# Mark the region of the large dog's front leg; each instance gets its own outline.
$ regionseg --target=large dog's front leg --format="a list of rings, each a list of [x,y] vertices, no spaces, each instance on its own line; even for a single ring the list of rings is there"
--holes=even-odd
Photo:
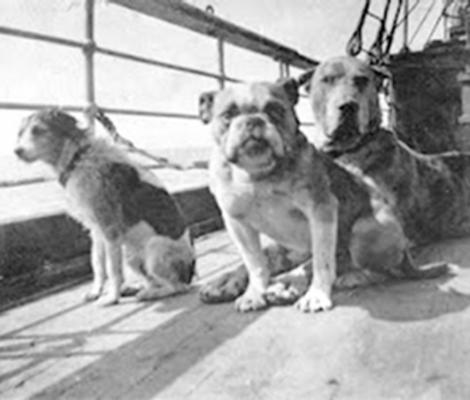
[[[103,306],[109,306],[118,303],[120,295],[120,291],[123,280],[122,271],[122,243],[118,240],[106,240],[104,244],[106,256],[106,271],[108,282],[108,286],[106,294],[99,299],[99,304]]]
[[[262,309],[267,306],[265,295],[269,280],[269,272],[267,264],[267,260],[262,250],[259,234],[256,230],[237,219],[224,214],[224,219],[226,227],[240,254],[248,272],[249,278],[248,286],[244,294],[236,299],[235,304],[238,311],[244,312]]]
[[[105,265],[106,261],[104,241],[102,239],[100,235],[95,232],[91,232],[92,245],[91,248],[91,263],[93,274],[93,281],[92,286],[90,290],[85,296],[85,301],[93,301],[97,299],[101,294],[103,290],[106,275],[105,272]]]
[[[333,284],[336,278],[336,256],[338,221],[338,201],[333,196],[328,201],[320,204],[313,204],[305,208],[305,212],[309,221],[312,244],[313,260],[313,276],[311,285],[303,297],[300,298],[296,304],[297,308],[305,312],[313,312],[331,309],[333,305],[332,298],[332,290]]]

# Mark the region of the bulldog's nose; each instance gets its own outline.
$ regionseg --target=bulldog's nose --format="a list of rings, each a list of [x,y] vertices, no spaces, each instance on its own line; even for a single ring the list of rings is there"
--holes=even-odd
[[[343,114],[354,114],[358,112],[359,106],[357,102],[351,101],[349,102],[344,103],[338,107]]]
[[[253,133],[258,133],[257,130],[265,127],[265,122],[262,118],[258,117],[252,117],[246,121],[246,129],[252,132]]]

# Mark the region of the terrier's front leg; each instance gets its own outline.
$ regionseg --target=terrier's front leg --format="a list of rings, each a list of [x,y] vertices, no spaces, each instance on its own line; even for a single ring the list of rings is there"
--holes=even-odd
[[[121,286],[123,282],[122,269],[122,244],[120,240],[114,239],[116,240],[106,240],[104,244],[106,256],[106,272],[108,280],[107,290],[104,296],[101,296],[98,302],[100,306],[107,306],[117,304],[120,297]]]
[[[106,276],[105,271],[105,265],[106,261],[105,250],[104,242],[100,235],[93,231],[91,234],[92,243],[91,252],[91,263],[93,274],[93,281],[91,289],[85,294],[84,300],[88,302],[93,301],[99,298],[102,293],[104,286]]]
[[[243,222],[227,215],[223,215],[226,227],[240,254],[248,272],[249,278],[248,286],[245,292],[235,300],[235,306],[238,311],[245,312],[263,309],[267,307],[267,302],[265,296],[268,285],[270,273],[267,264],[267,260],[261,248],[259,233],[250,226]]]

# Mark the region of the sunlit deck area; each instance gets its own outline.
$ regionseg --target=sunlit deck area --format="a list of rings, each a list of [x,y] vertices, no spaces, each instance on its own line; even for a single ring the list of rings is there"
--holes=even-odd
[[[89,399],[270,399],[470,399],[470,338],[466,328],[470,320],[470,297],[464,295],[470,288],[470,253],[468,240],[448,242],[423,250],[419,261],[442,259],[450,260],[461,268],[456,276],[430,281],[395,283],[336,295],[336,309],[322,314],[303,314],[291,307],[278,307],[262,312],[243,314],[236,313],[232,304],[204,305],[198,299],[196,287],[240,263],[238,256],[224,230],[197,239],[198,278],[191,293],[157,302],[139,303],[129,298],[114,307],[104,308],[82,302],[86,284],[54,294],[3,312],[0,327],[0,398]]]

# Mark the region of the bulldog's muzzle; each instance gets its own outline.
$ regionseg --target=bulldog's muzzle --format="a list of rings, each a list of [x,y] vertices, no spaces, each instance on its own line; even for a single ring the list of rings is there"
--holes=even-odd
[[[275,128],[261,116],[252,115],[254,116],[242,116],[232,122],[225,145],[225,152],[228,161],[252,173],[265,173],[271,169],[276,165],[277,152],[281,152],[278,138],[278,134]]]

